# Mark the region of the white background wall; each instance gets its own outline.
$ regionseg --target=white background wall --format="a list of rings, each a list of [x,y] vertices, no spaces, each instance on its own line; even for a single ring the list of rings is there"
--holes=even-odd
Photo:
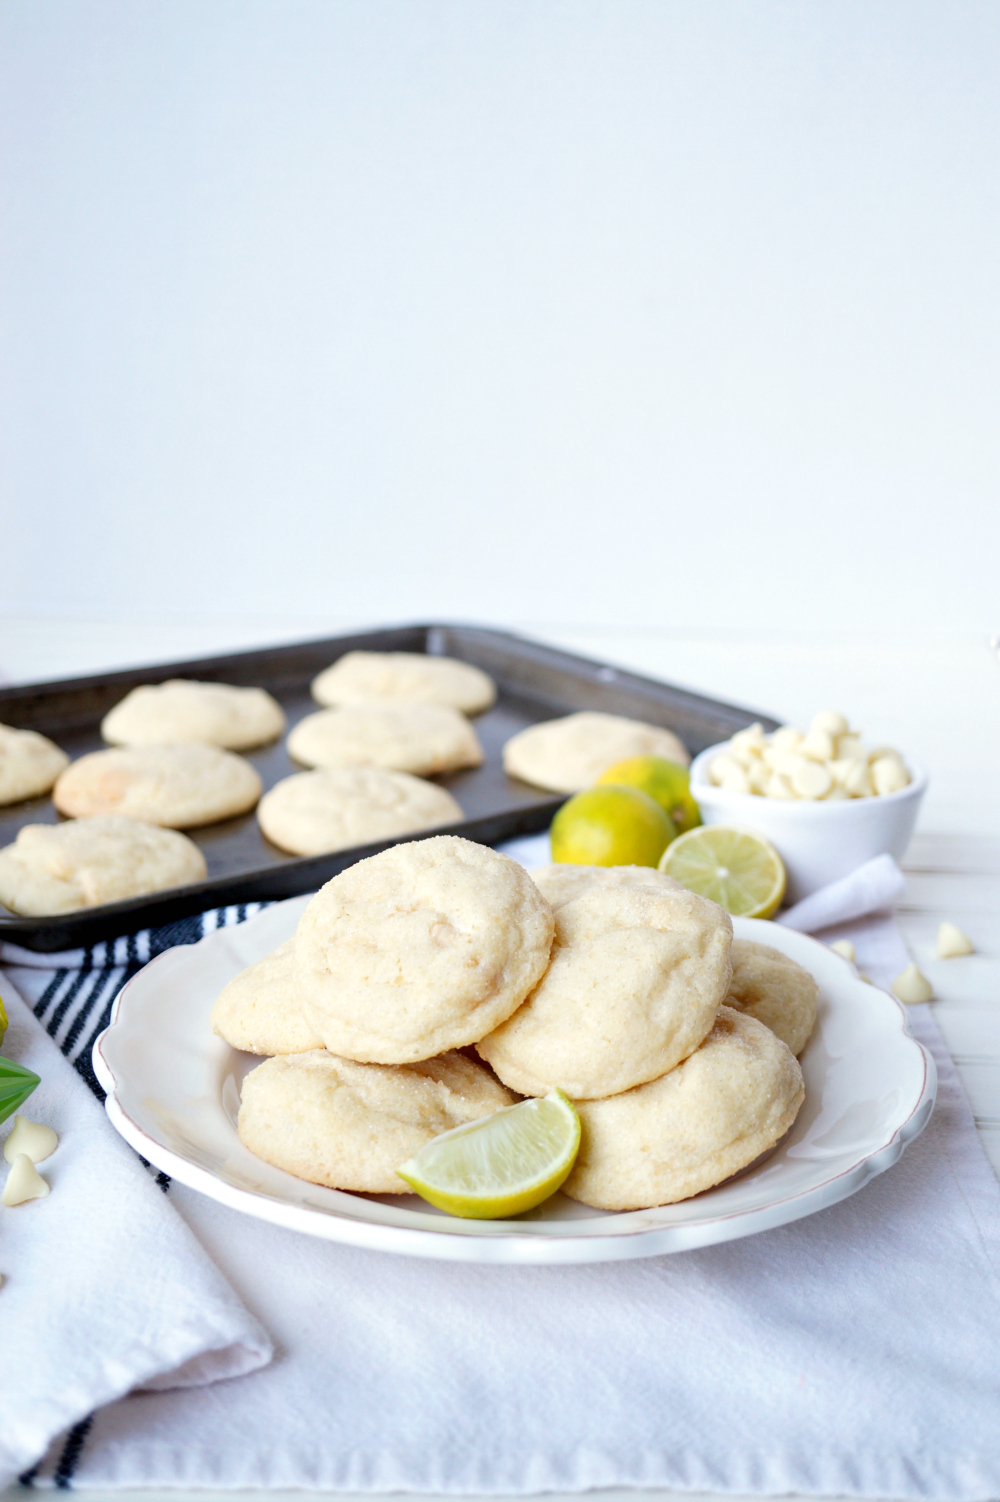
[[[92,619],[382,620],[429,616],[663,630],[999,630],[998,163],[1000,6],[965,0],[258,0],[7,0],[0,14],[4,148],[1,282],[4,404],[0,615]]]

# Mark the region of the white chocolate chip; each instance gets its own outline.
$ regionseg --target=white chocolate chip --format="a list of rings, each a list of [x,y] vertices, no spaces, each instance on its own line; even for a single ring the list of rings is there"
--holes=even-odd
[[[911,962],[893,982],[891,988],[896,997],[907,1004],[918,1004],[930,1001],[933,996],[933,989],[930,983],[915,964]]]
[[[709,770],[712,781],[718,786],[726,790],[741,792],[749,792],[749,783],[745,769],[734,757],[723,754],[713,760]]]
[[[847,771],[842,783],[844,789],[851,797],[867,797],[872,795],[873,791],[871,777],[867,763],[859,759],[847,762]]]
[[[760,759],[756,759],[748,769],[748,779],[751,792],[758,795],[764,795],[771,778],[771,774],[768,768]]]
[[[792,787],[787,778],[778,773],[773,773],[767,782],[764,795],[770,798],[786,800],[794,800],[796,796]]]
[[[909,776],[903,764],[895,756],[888,755],[878,758],[870,767],[872,782],[877,795],[886,795],[899,791],[909,784]]]
[[[802,733],[795,727],[787,725],[774,732],[771,738],[771,744],[776,750],[787,751],[794,750],[803,738]]]
[[[10,1207],[35,1199],[47,1196],[50,1191],[50,1186],[38,1173],[29,1156],[25,1153],[19,1153],[14,1159],[3,1192],[0,1196],[0,1204]]]
[[[810,732],[825,732],[833,738],[843,735],[849,731],[849,722],[840,712],[828,710],[817,713],[813,718],[810,725]]]
[[[812,729],[802,740],[797,748],[800,754],[814,761],[824,763],[830,761],[835,755],[834,741],[829,732],[823,729]]]
[[[880,759],[886,757],[894,758],[902,764],[903,760],[901,753],[895,748],[887,745],[882,745],[874,748],[867,753],[869,763],[871,764]]]
[[[833,782],[828,793],[824,795],[823,801],[849,801],[851,796],[844,788]]]
[[[794,751],[783,750],[775,752],[771,764],[774,772],[789,779],[793,778],[798,771],[810,764],[807,758]]]
[[[837,738],[836,754],[839,759],[861,758],[867,761],[868,754],[859,735],[851,733]]]
[[[833,951],[849,962],[854,963],[856,956],[856,951],[854,943],[846,939],[833,941],[829,946]]]
[[[822,799],[831,789],[832,779],[826,767],[819,763],[807,761],[803,761],[803,765],[791,776],[791,785],[796,795],[800,798],[814,800]]]
[[[972,942],[964,932],[954,924],[949,921],[943,921],[939,927],[937,938],[937,955],[941,958],[958,957],[976,952]]]
[[[760,757],[767,743],[763,728],[758,722],[748,728],[733,735],[729,743],[730,753],[739,757],[742,761],[745,756],[752,760]]]
[[[6,1140],[3,1151],[4,1160],[12,1164],[17,1155],[24,1153],[36,1164],[45,1160],[53,1153],[58,1145],[58,1136],[50,1127],[32,1122],[21,1116],[15,1114],[13,1127]]]

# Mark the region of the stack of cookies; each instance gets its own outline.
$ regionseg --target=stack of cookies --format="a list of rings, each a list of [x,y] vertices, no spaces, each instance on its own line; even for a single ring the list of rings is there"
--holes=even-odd
[[[550,867],[532,876],[503,855],[455,837],[439,836],[390,849],[339,874],[311,900],[291,941],[232,980],[215,1003],[212,1026],[233,1047],[269,1057],[245,1078],[239,1120],[240,1140],[262,1159],[310,1181],[359,1193],[408,1193],[394,1170],[439,1133],[559,1086],[575,1103],[584,1128],[581,1151],[562,1192],[601,1209],[631,1209],[673,1202],[719,1183],[769,1150],[790,1127],[805,1095],[797,1058],[816,1019],[817,991],[811,976],[778,952],[732,941],[732,923],[725,911],[649,868]]]

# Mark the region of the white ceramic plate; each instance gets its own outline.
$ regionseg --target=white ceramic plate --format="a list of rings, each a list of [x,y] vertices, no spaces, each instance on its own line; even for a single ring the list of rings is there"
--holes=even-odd
[[[438,1212],[415,1196],[363,1196],[312,1185],[261,1161],[240,1144],[235,1127],[242,1078],[260,1060],[233,1050],[210,1032],[209,1016],[216,995],[236,973],[290,937],[309,898],[303,896],[268,909],[242,925],[217,931],[195,945],[173,949],[151,962],[118,994],[110,1026],[95,1043],[94,1063],[114,1126],[135,1149],[170,1176],[234,1208],[305,1233],[389,1252],[473,1261],[558,1263],[625,1259],[688,1250],[780,1226],[846,1198],[893,1164],[924,1127],[933,1107],[937,1076],[932,1057],[909,1035],[904,1009],[892,996],[861,981],[845,961],[813,939],[768,922],[735,920],[736,936],[767,942],[809,968],[821,986],[819,1023],[802,1059],[807,1095],[794,1128],[773,1155],[728,1183],[682,1203],[643,1211],[609,1213],[590,1209],[558,1195],[530,1214],[508,1222],[463,1220]]]

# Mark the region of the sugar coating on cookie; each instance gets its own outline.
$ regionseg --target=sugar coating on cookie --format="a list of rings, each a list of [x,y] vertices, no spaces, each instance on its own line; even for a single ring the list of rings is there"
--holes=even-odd
[[[397,846],[354,865],[330,881],[310,902],[297,927],[295,960],[309,982],[302,1005],[329,1050],[358,1061],[396,1064],[420,1060],[478,1041],[509,1017],[536,985],[548,963],[553,931],[553,914],[522,866],[487,848],[456,837],[440,836]]]
[[[238,1135],[246,1147],[260,1158],[303,1179],[337,1189],[359,1192],[400,1194],[413,1191],[394,1171],[436,1135],[485,1117],[514,1103],[514,1098],[482,1066],[456,1052],[406,1066],[385,1066],[352,1062],[322,1050],[269,1059],[245,1077],[238,1120]]]
[[[69,757],[48,738],[34,731],[19,729],[0,724],[0,806],[26,800],[49,792],[62,771],[69,765]]]
[[[260,797],[263,783],[254,767],[241,756],[214,746],[191,742],[174,744],[110,749],[87,754],[71,764],[57,781],[52,797],[59,811],[74,818],[111,814],[172,828],[194,827],[232,817],[252,809]]]
[[[418,653],[353,651],[346,654],[314,679],[310,690],[318,703],[328,706],[397,700],[446,705],[470,715],[478,713],[491,706],[496,698],[496,686],[488,675],[470,664],[446,657]]]
[[[392,838],[424,829],[460,822],[465,816],[459,804],[447,790],[405,773],[366,767],[315,770],[296,774],[277,783],[260,802],[257,815],[263,833],[279,848],[301,856],[329,853]]]
[[[202,852],[189,838],[175,831],[121,817],[102,816],[53,825],[27,825],[20,830],[14,843],[0,850],[0,901],[12,911],[29,917],[71,912],[204,880],[208,872]]]
[[[790,1050],[755,1018],[723,1006],[708,1037],[688,1059],[668,1073],[633,1090],[605,1099],[579,1102],[582,1142],[572,1173],[561,1188],[569,1197],[604,1210],[632,1210],[677,1202],[717,1185],[753,1162],[781,1139],[794,1121],[804,1098],[803,1074]]]
[[[729,986],[732,921],[721,907],[680,887],[668,891],[624,884],[593,886],[555,911],[555,937],[549,967],[537,987],[511,1018],[478,1043],[477,1050],[506,1085],[524,1095],[540,1096],[557,1086],[574,1100],[608,1096],[629,1090],[671,1070],[696,1049],[709,1032]]]
[[[302,984],[294,963],[294,940],[288,940],[271,953],[242,971],[227,984],[216,1000],[210,1019],[213,1031],[233,1047],[254,1054],[270,1056],[305,1052],[323,1047],[322,1040],[306,1020],[301,1005]]]
[[[323,710],[305,717],[292,730],[286,743],[290,755],[306,766],[331,768],[369,766],[427,776],[481,764],[484,753],[472,725],[459,711],[440,704],[402,703],[351,705]]]
[[[755,941],[735,940],[732,947],[733,976],[725,1004],[754,1017],[768,1027],[797,1056],[802,1052],[814,1027],[818,1011],[818,985],[806,969],[777,949]]]
[[[105,740],[117,746],[136,746],[194,741],[234,750],[244,750],[271,742],[284,733],[285,715],[277,701],[262,688],[244,688],[226,684],[177,679],[160,684],[135,686],[104,718],[100,729]]]
[[[554,911],[595,887],[624,886],[649,889],[653,891],[674,892],[686,890],[674,879],[652,867],[640,866],[603,867],[560,863],[534,869],[529,874]]]
[[[503,749],[503,766],[508,775],[548,790],[571,793],[591,787],[604,771],[619,761],[638,756],[654,755],[687,765],[691,759],[682,742],[669,730],[602,712],[585,711],[529,727],[508,740]]]

